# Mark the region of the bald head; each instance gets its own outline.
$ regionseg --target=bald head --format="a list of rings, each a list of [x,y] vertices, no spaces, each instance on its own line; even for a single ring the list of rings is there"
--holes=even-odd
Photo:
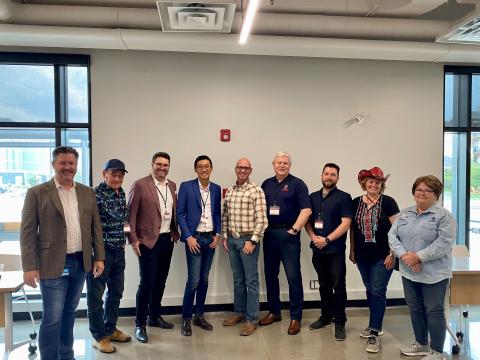
[[[251,162],[246,158],[242,158],[237,161],[235,169],[236,174],[237,178],[237,185],[241,185],[248,181],[250,175],[252,171]]]

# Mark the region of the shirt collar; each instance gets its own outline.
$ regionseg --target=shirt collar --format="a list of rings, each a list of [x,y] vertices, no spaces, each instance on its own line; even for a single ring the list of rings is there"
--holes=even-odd
[[[105,180],[100,184],[100,187],[103,191],[111,194],[112,195],[117,195],[117,194],[113,189],[108,186]],[[118,191],[118,196],[119,196],[124,192],[122,187],[120,187]]]
[[[434,203],[432,206],[425,211],[421,213],[421,214],[426,213],[433,213],[433,214],[437,213],[437,211],[439,207],[437,203]],[[417,206],[415,205],[408,209],[409,212],[412,212],[416,214],[419,214],[417,211]]]
[[[60,189],[60,188],[69,191],[62,186],[64,185],[62,185],[57,181],[55,177],[53,177],[56,189]],[[77,187],[76,186],[76,182],[74,180],[73,182],[73,188]]]
[[[162,185],[162,186],[164,185],[168,185],[168,179],[166,179],[164,184],[162,184],[152,175],[151,175],[154,181],[155,186]]]
[[[250,179],[249,178],[246,182],[241,185],[239,185],[236,183],[235,182],[234,188],[237,189],[246,189],[251,183]]]
[[[197,178],[198,183],[199,185],[200,191],[207,191],[209,190],[210,182],[210,180],[206,188],[204,190],[201,183],[199,179]]]

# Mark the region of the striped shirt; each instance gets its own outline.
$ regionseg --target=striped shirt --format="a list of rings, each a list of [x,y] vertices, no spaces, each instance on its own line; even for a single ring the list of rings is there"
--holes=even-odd
[[[243,233],[252,233],[251,241],[260,242],[268,223],[266,212],[266,202],[264,193],[261,187],[249,181],[241,185],[236,185],[229,187],[226,193],[223,206],[222,221],[222,235],[226,239],[229,231],[234,234]]]

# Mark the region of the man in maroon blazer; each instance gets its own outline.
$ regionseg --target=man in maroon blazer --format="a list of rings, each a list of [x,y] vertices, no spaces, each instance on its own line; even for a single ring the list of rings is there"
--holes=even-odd
[[[129,208],[129,224],[130,228],[129,241],[132,245],[134,253],[138,256],[140,268],[140,282],[136,296],[136,326],[135,335],[138,341],[144,343],[148,342],[146,327],[148,316],[148,325],[168,329],[174,328],[172,324],[164,320],[161,315],[161,303],[169,270],[174,244],[179,238],[179,234],[175,215],[176,211],[176,184],[167,178],[170,165],[170,156],[163,152],[158,152],[153,155],[151,164],[152,168],[151,174],[134,182],[130,191],[128,204]]]

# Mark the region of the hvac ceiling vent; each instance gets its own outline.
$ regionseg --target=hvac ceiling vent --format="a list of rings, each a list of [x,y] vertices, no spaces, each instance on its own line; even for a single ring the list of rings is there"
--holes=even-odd
[[[156,2],[160,17],[163,32],[213,32],[230,33],[236,9],[236,4],[235,0],[224,0],[221,2],[215,2],[206,0],[202,0],[194,2],[188,2],[176,0],[165,1],[161,0]]]
[[[480,44],[480,10],[476,9],[469,14],[458,22],[444,34],[440,35],[436,38],[436,42],[451,43],[476,44]]]

